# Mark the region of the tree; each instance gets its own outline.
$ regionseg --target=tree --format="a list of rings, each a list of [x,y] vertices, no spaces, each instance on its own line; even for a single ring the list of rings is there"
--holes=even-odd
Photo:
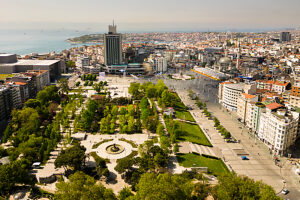
[[[164,136],[160,136],[160,144],[161,148],[165,150],[166,152],[169,148],[170,146],[171,148],[170,139],[168,137]]]
[[[135,196],[129,198],[138,200],[140,199],[155,200],[159,199],[170,200],[177,200],[190,199],[192,194],[193,186],[191,183],[191,180],[182,177],[178,175],[171,175],[167,173],[157,175],[153,173],[146,173],[141,176],[138,184],[136,186],[137,191]]]
[[[59,86],[63,94],[66,93],[68,93],[69,89],[69,83],[67,79],[63,78],[59,80],[58,83]]]
[[[157,93],[155,86],[152,84],[150,84],[146,89],[146,95],[148,98],[152,98],[156,97]]]
[[[140,118],[137,118],[136,121],[136,132],[138,133],[142,133],[142,124]]]
[[[42,90],[37,93],[37,97],[36,99],[40,101],[42,105],[47,105],[50,101],[54,101],[58,103],[60,102],[60,98],[57,92],[58,90],[58,88],[56,86],[52,85],[51,86],[47,86]]]
[[[41,102],[39,100],[35,99],[30,99],[25,102],[25,107],[35,108],[40,107],[41,107]]]
[[[75,62],[71,60],[69,60],[66,65],[68,68],[72,68],[75,67]]]
[[[179,147],[177,142],[174,146],[174,151],[173,149],[174,153],[178,153],[179,151]]]
[[[156,84],[155,86],[156,90],[157,95],[156,93],[157,98],[158,97],[161,97],[162,93],[165,89],[167,89],[166,85],[164,84],[163,80],[159,79]]]
[[[245,176],[239,176],[236,174],[230,174],[228,175],[219,177],[219,183],[212,190],[212,194],[214,198],[214,199],[219,200],[228,200],[251,199],[263,199],[278,200],[282,198],[276,196],[274,189],[273,189],[269,186],[259,181],[260,182],[255,182],[254,180],[249,178]]]
[[[225,130],[223,134],[225,138],[226,139],[232,138],[231,137],[231,133],[230,132],[226,130],[226,132]]]
[[[162,136],[164,133],[164,128],[162,124],[160,123],[159,122],[156,129],[156,133],[160,136]]]
[[[40,124],[40,121],[38,112],[34,109],[29,107],[26,107],[21,110],[14,110],[12,113],[11,127],[6,127],[12,132],[8,133],[5,132],[5,136],[9,134],[12,139],[15,147],[16,147],[22,142],[28,140],[29,135],[37,132],[39,128]],[[14,135],[11,137],[11,135],[14,131]]]
[[[93,89],[99,94],[100,94],[104,87],[103,85],[99,83],[95,83],[93,86]]]
[[[127,110],[128,110],[128,114],[131,116],[134,116],[135,114],[135,109],[133,105],[128,105]]]
[[[68,182],[60,182],[55,185],[57,189],[55,193],[55,199],[68,200],[116,200],[116,198],[112,190],[111,189],[107,189],[101,184],[97,184],[95,180],[91,177],[87,175],[80,171],[70,176],[70,177]]]
[[[111,110],[112,117],[113,116],[117,116],[118,114],[118,106],[116,105],[114,105]]]
[[[70,147],[65,150],[62,150],[61,152],[56,159],[54,163],[56,168],[60,167],[64,167],[64,168],[68,167],[72,167],[75,170],[79,170],[84,163],[85,159],[85,147],[81,146],[77,143],[74,146]]]
[[[215,117],[213,120],[215,124],[215,125],[217,128],[219,124],[220,126],[220,121]]]
[[[28,174],[28,165],[27,160],[23,159],[21,160],[15,161],[9,164],[1,165],[0,166],[0,197],[6,195],[14,188],[16,184],[31,184],[32,182]]]
[[[124,188],[119,192],[118,196],[119,200],[125,200],[129,197],[134,195],[133,194],[129,188],[126,187]]]
[[[133,159],[129,157],[124,157],[126,158],[119,159],[117,162],[117,164],[115,168],[116,171],[121,174],[122,173],[126,172],[128,170],[133,166],[134,162],[134,160]]]
[[[130,93],[135,99],[139,94],[140,93],[139,90],[140,84],[138,83],[133,82],[129,85],[131,86],[128,88],[129,95]]]
[[[128,130],[127,128],[127,133],[131,133],[130,134],[134,133],[135,129],[135,124],[134,117],[132,116],[130,116],[128,122],[128,127],[127,125]]]
[[[206,184],[207,183],[203,183],[197,182],[199,183],[194,184],[193,192],[193,196],[197,198],[192,198],[194,199],[201,200],[205,200],[209,194],[211,190],[210,185]]]
[[[98,157],[96,159],[95,157],[96,165],[96,172],[99,177],[105,176],[106,177],[110,176],[109,175],[109,171],[108,171],[105,159]]]

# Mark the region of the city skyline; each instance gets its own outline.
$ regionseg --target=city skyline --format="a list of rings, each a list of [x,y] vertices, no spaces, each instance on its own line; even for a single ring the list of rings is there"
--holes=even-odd
[[[88,0],[84,2],[77,0],[66,0],[62,2],[57,0],[49,1],[43,1],[31,0],[25,1],[19,0],[3,1],[0,10],[0,24],[3,29],[73,29],[105,32],[106,27],[114,18],[119,28],[120,32],[127,31],[195,31],[218,30],[234,30],[241,31],[282,29],[287,28],[298,28],[300,24],[297,20],[300,16],[296,9],[300,7],[300,2],[295,0],[281,1],[278,0],[274,1],[268,0],[260,1],[256,0],[249,2],[240,3],[240,1],[234,0],[223,1],[217,0],[211,2],[203,1],[190,0],[179,2],[175,2],[168,0],[161,2],[154,0],[149,2],[133,0],[127,1],[114,0],[109,2],[104,1]]]

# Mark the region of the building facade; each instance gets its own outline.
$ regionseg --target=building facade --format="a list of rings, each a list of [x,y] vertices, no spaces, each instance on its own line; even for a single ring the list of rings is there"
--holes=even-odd
[[[241,122],[246,123],[248,116],[248,107],[250,107],[249,103],[250,104],[252,102],[257,102],[258,98],[256,95],[246,94],[247,93],[242,93],[240,97],[237,102],[237,114],[240,119]]]
[[[291,33],[289,32],[281,32],[280,35],[280,41],[283,42],[290,42],[291,40]]]
[[[276,103],[272,103],[266,106],[266,110],[261,114],[260,118],[260,122],[258,134],[258,138],[264,142],[269,148],[271,150],[276,154],[280,154],[281,155],[285,154],[289,147],[295,143],[297,137],[299,118],[299,113],[288,111],[283,105]]]
[[[116,25],[112,24],[114,25],[109,25],[109,30],[108,34],[104,34],[104,53],[105,65],[118,65],[122,64],[122,35],[118,33],[117,34],[116,27],[117,29]]]
[[[291,90],[290,99],[289,101],[290,105],[294,106],[295,107],[300,107],[300,87],[298,86],[293,86]]]
[[[238,100],[240,97],[242,93],[251,94],[255,94],[256,90],[256,85],[254,84],[236,83],[228,82],[224,82],[219,85],[219,103],[220,103],[226,108],[233,111],[237,112],[238,106]]]
[[[167,71],[167,59],[164,57],[158,57],[154,59],[154,64],[156,73],[157,72],[161,72],[163,73]]]
[[[29,70],[47,70],[49,71],[50,81],[54,82],[56,80],[60,78],[62,69],[64,65],[64,61],[62,60],[17,60],[17,58],[15,54],[0,54],[0,74],[8,74],[25,72]]]

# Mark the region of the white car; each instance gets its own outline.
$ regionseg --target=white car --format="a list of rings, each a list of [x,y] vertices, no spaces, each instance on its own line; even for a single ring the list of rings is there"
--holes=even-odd
[[[286,189],[284,189],[280,192],[285,195],[289,193],[290,192]]]

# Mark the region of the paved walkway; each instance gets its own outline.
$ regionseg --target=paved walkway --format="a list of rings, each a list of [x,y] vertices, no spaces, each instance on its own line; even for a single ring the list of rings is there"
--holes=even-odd
[[[214,147],[209,147],[201,145],[195,144],[188,142],[180,142],[179,145],[179,152],[182,153],[193,153],[193,152],[203,155],[201,154],[209,155],[217,157]]]
[[[214,104],[208,104],[208,110],[212,112],[214,116],[218,118],[223,126],[237,139],[242,141],[240,144],[236,143],[226,143],[222,137],[215,128],[212,120],[208,120],[203,114],[201,110],[195,105],[195,101],[189,99],[187,91],[177,91],[182,100],[186,105],[190,106],[194,109],[190,111],[199,125],[206,134],[210,140],[214,147],[218,147],[219,151],[218,153],[216,149],[216,154],[220,154],[222,159],[223,159],[229,168],[233,169],[236,173],[246,175],[256,180],[262,180],[266,183],[274,187],[274,188],[278,193],[283,187],[283,183],[279,167],[275,166],[273,161],[271,160],[268,152],[264,151],[262,152],[258,145],[255,145],[253,139],[249,138],[249,136],[245,134],[241,135],[241,130],[238,125],[233,122],[233,120],[224,113]],[[233,149],[243,149],[249,152],[249,160],[241,160],[241,157],[236,155]]]
[[[113,190],[115,194],[119,194],[117,193],[122,190],[122,189],[126,187],[130,187],[130,185],[129,185],[124,181],[119,173],[114,170],[115,166],[117,165],[116,160],[110,160],[110,163],[107,164],[108,169],[110,173],[109,178],[109,179],[113,181],[108,182],[100,181],[106,188],[109,188]]]
[[[115,139],[112,141],[106,142],[98,146],[98,148],[94,150],[100,157],[109,159],[113,159],[115,160],[123,158],[129,155],[133,150],[133,149],[132,145],[126,142],[118,140],[119,139]],[[121,153],[117,154],[110,154],[106,151],[107,147],[113,145],[113,144],[117,144],[122,146],[124,149]],[[135,150],[137,150],[136,148]]]

